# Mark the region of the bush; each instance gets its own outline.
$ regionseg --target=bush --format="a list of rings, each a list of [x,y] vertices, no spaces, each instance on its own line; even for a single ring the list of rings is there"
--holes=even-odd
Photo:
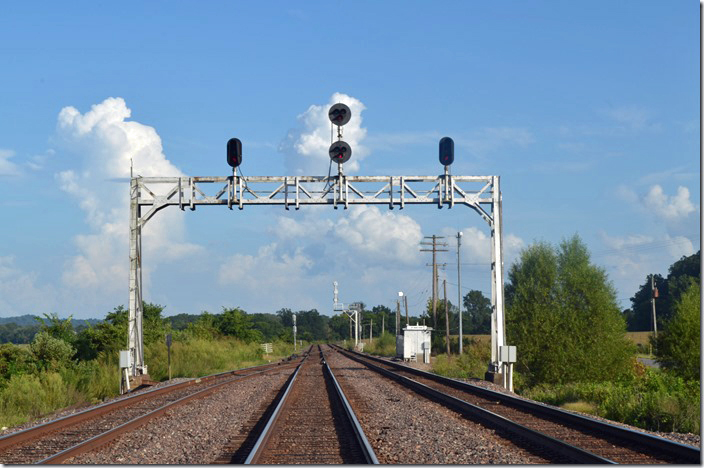
[[[36,372],[37,368],[36,362],[33,355],[28,346],[20,346],[8,343],[0,345],[0,387],[1,389],[13,375],[30,374]]]
[[[679,377],[654,369],[647,369],[642,376],[634,378],[630,381],[590,383],[582,382],[557,385],[540,385],[522,393],[526,397],[558,406],[576,402],[587,402],[596,406],[596,414],[602,417],[655,431],[700,433],[700,393],[699,382],[692,381],[688,382]]]
[[[43,369],[47,369],[56,370],[61,367],[68,365],[71,361],[72,356],[75,354],[75,349],[64,340],[52,337],[49,333],[43,331],[36,334],[34,339],[30,346],[30,349],[39,367]]]
[[[701,340],[701,323],[700,286],[694,281],[681,296],[675,305],[675,311],[674,315],[663,332],[659,334],[656,346],[656,354],[658,362],[665,368],[677,375],[687,380],[700,380]]]

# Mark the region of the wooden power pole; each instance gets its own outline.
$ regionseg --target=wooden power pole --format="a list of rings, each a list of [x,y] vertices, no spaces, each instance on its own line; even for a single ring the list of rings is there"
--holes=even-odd
[[[437,258],[436,256],[437,252],[447,252],[447,249],[439,249],[438,246],[447,246],[447,243],[442,242],[438,242],[438,239],[444,239],[444,237],[435,235],[431,236],[426,236],[425,239],[432,239],[432,242],[421,242],[421,245],[426,246],[432,246],[432,249],[421,249],[422,252],[432,252],[432,300],[433,322],[433,328],[437,329],[437,298],[438,294],[437,287]]]
[[[447,298],[446,280],[443,280],[444,294],[445,315],[446,327],[446,347],[447,355],[450,356],[450,339],[449,316]]]

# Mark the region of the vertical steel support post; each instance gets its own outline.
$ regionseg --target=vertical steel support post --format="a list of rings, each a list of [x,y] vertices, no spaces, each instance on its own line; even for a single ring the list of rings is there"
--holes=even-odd
[[[458,331],[459,339],[459,355],[461,356],[463,353],[463,337],[462,306],[461,283],[461,273],[460,250],[462,232],[458,232],[457,237],[457,258],[458,290],[458,305],[459,333]]]
[[[501,366],[499,348],[504,345],[505,337],[504,298],[503,273],[502,223],[501,216],[501,203],[500,180],[500,176],[492,176],[492,214],[491,235],[492,259],[491,263],[492,275],[491,279],[492,287],[492,313],[491,356],[490,372],[500,372]]]
[[[130,258],[129,291],[128,347],[132,361],[131,376],[142,375],[144,369],[143,340],[142,318],[143,314],[142,307],[141,229],[140,221],[139,190],[138,178],[132,176],[130,188],[130,246],[129,250]]]

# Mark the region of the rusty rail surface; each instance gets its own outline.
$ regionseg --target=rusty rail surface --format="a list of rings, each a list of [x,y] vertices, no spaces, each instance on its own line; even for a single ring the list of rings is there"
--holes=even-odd
[[[229,371],[170,385],[136,394],[11,434],[0,438],[0,464],[50,463],[55,464],[74,456],[95,449],[122,434],[158,416],[168,409],[187,402],[194,398],[204,397],[225,385],[244,379],[250,378],[265,372],[298,365],[299,360],[292,360]],[[129,408],[138,415],[121,414]],[[91,425],[101,427],[97,429]]]
[[[398,381],[412,381],[415,388],[427,394],[442,394],[484,411],[489,407],[491,412],[503,419],[512,421],[530,430],[543,434],[568,446],[572,446],[595,457],[590,463],[616,463],[639,464],[665,463],[676,464],[699,464],[701,459],[700,449],[652,435],[579,415],[507,394],[437,375],[384,359],[346,350],[333,345],[340,352],[374,370]]]

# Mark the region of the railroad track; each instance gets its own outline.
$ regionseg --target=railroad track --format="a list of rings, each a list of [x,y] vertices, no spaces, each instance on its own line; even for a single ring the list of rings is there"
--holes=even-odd
[[[119,436],[139,426],[173,408],[196,398],[204,397],[227,385],[271,371],[298,366],[301,359],[286,361],[216,374],[138,393],[118,400],[14,433],[0,437],[0,464],[22,464],[39,463],[56,464],[82,453],[95,450]]]
[[[692,464],[701,464],[700,449],[644,433],[624,428],[502,393],[436,375],[386,360],[345,350],[335,346],[340,353],[391,379],[435,401],[443,404],[503,433],[508,437],[520,439],[542,455],[561,463]]]
[[[227,459],[227,453],[217,461],[223,463],[272,464],[366,464],[378,462],[352,410],[318,346],[316,351],[312,351],[293,376],[273,411],[265,418],[261,418],[257,428],[253,428],[248,438],[256,440],[245,458],[242,450]]]

